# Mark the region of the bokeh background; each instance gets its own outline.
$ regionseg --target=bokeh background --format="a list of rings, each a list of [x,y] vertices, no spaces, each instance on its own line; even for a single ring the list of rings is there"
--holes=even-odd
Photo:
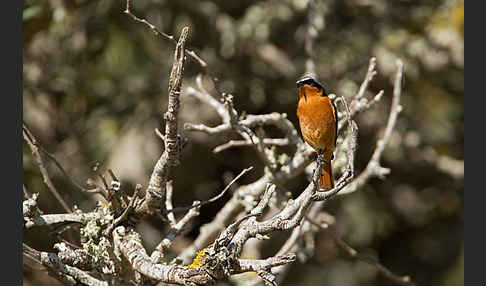
[[[373,152],[377,139],[384,127],[389,109],[396,58],[404,60],[403,108],[391,141],[384,154],[383,165],[393,170],[384,180],[373,178],[367,186],[354,193],[334,199],[325,210],[337,218],[334,231],[351,245],[363,253],[377,257],[395,273],[411,275],[419,285],[439,285],[452,286],[464,284],[464,1],[455,0],[393,1],[379,0],[318,0],[315,12],[318,35],[315,45],[316,73],[328,91],[351,99],[364,78],[371,56],[377,57],[377,73],[366,96],[371,97],[383,88],[385,95],[380,102],[357,118],[360,129],[357,171],[362,170]],[[166,110],[168,79],[173,58],[174,44],[155,35],[123,13],[126,2],[109,0],[97,1],[23,0],[23,119],[45,148],[55,156],[79,183],[96,176],[92,169],[97,162],[103,172],[110,167],[122,181],[129,193],[137,182],[146,185],[154,164],[162,152],[162,144],[153,131],[163,126],[162,113]],[[151,0],[132,2],[133,13],[150,21],[162,31],[177,37],[183,26],[190,26],[189,46],[208,63],[210,72],[219,78],[221,91],[233,93],[237,110],[255,114],[274,112],[286,113],[297,127],[295,80],[304,73],[305,59],[306,0],[228,1]],[[241,185],[256,180],[262,173],[262,164],[253,149],[244,147],[213,154],[212,149],[230,139],[236,139],[235,135],[214,136],[184,131],[180,134],[188,140],[181,157],[182,163],[172,174],[175,190],[175,205],[186,205],[195,199],[204,199],[215,195],[243,168],[254,166],[254,170],[239,181]],[[351,259],[336,247],[329,233],[321,232],[317,238],[315,256],[304,264],[295,263],[283,285],[393,285],[368,264]],[[64,211],[45,186],[28,147],[23,143],[24,184],[30,193],[38,192],[40,207],[46,214]],[[98,198],[94,195],[81,193],[49,162],[48,167],[54,183],[68,203],[86,211],[94,207]],[[219,119],[212,109],[183,94],[180,122],[219,124]],[[210,220],[230,196],[226,196],[219,201],[202,208],[200,217],[189,231],[177,240],[172,249],[174,256],[198,235],[198,226]],[[36,249],[51,251],[56,239],[47,229],[36,229],[25,232],[24,241]],[[149,251],[167,231],[166,225],[155,218],[139,225]],[[195,77],[204,70],[189,57],[185,64],[184,88],[195,85]],[[25,270],[24,285],[58,285],[45,274]],[[308,182],[303,174],[288,183],[288,189],[297,195]],[[203,79],[212,95],[217,96],[206,75]]]

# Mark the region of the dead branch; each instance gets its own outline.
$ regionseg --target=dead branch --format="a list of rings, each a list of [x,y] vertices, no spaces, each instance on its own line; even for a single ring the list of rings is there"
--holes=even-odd
[[[395,274],[373,257],[361,254],[356,249],[352,248],[349,244],[332,232],[330,232],[337,246],[339,246],[349,256],[356,259],[372,265],[382,274],[387,278],[399,285],[406,285],[410,286],[417,285],[411,280],[410,276],[400,276]],[[308,219],[309,223],[318,227],[322,230],[327,230],[327,225],[325,226],[310,219]]]
[[[391,134],[395,126],[396,120],[402,109],[400,103],[401,87],[403,72],[403,64],[401,60],[397,60],[397,72],[395,77],[392,103],[390,112],[384,134],[377,142],[377,146],[372,156],[365,169],[346,189],[341,192],[341,194],[346,194],[354,192],[366,183],[370,177],[375,176],[382,177],[389,173],[390,170],[381,166],[380,163],[381,156],[391,137]]]
[[[175,40],[174,36],[167,34],[161,31],[154,25],[147,21],[146,19],[140,18],[133,14],[130,9],[130,0],[127,0],[126,4],[126,8],[123,12],[128,15],[134,20],[140,23],[144,24],[157,36],[159,36],[164,38],[170,41],[174,44],[176,45],[179,43]],[[185,53],[191,56],[202,68],[206,68],[208,64],[193,51],[191,50],[184,49],[184,53]]]
[[[190,29],[186,27],[182,29],[181,35],[177,44],[174,56],[174,61],[169,81],[168,109],[164,116],[166,121],[165,136],[165,150],[157,162],[152,173],[146,193],[145,200],[136,212],[152,214],[156,208],[163,207],[162,203],[165,199],[166,184],[169,174],[170,168],[178,165],[179,141],[177,131],[177,116],[179,108],[179,98],[181,90],[183,71],[184,59],[185,61],[184,50],[185,43]],[[127,11],[129,2],[127,1]]]
[[[72,266],[67,265],[63,264],[57,254],[53,253],[38,251],[32,248],[25,244],[23,244],[24,252],[44,266],[48,269],[49,274],[56,278],[62,282],[67,285],[77,285],[79,282],[85,285],[100,286],[107,286],[110,284],[108,282],[100,280],[94,277],[87,272]]]
[[[59,193],[56,188],[52,182],[50,178],[40,151],[37,141],[24,123],[22,128],[23,132],[23,137],[26,142],[31,150],[32,153],[35,159],[43,178],[45,183],[49,190],[60,203],[64,209],[68,212],[72,212],[68,205]]]

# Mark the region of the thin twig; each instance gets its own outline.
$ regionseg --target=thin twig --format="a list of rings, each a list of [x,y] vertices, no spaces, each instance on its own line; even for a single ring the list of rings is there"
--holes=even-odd
[[[36,145],[41,152],[46,155],[49,159],[53,161],[56,166],[67,179],[76,187],[81,191],[86,191],[86,188],[85,188],[80,184],[70,175],[67,172],[61,164],[55,157],[54,155],[49,152],[41,145],[36,141],[34,136],[31,134],[30,130],[26,129],[29,135],[33,140]],[[25,123],[23,123],[23,126],[25,126]]]
[[[215,110],[222,119],[223,122],[229,122],[230,119],[224,104],[212,97],[209,93],[204,87],[202,83],[202,76],[200,73],[196,78],[196,82],[198,89],[192,87],[188,87],[186,91],[188,95],[191,95],[208,104]]]
[[[245,169],[240,172],[240,174],[235,177],[223,190],[223,191],[214,197],[210,199],[203,201],[200,202],[191,206],[177,207],[172,209],[168,209],[165,211],[170,212],[178,212],[188,210],[193,208],[202,206],[213,202],[217,200],[223,196],[228,191],[232,184],[238,180],[241,177],[248,172],[253,169],[252,165],[251,167]]]
[[[361,254],[357,250],[353,248],[341,238],[337,236],[334,232],[330,231],[330,233],[337,245],[347,253],[351,257],[367,263],[376,267],[377,270],[381,273],[387,278],[396,283],[400,285],[415,286],[416,284],[412,281],[410,276],[400,276],[395,274],[382,264],[379,261],[379,260],[373,257]],[[308,222],[322,230],[329,230],[327,226],[325,227],[318,223],[308,217],[305,218]]]
[[[158,128],[155,128],[155,132],[158,137],[164,142],[165,141],[165,137]]]
[[[375,69],[376,63],[376,59],[377,58],[373,57],[369,60],[369,64],[368,68],[367,73],[364,80],[361,85],[359,91],[355,97],[354,100],[358,100],[364,96],[365,92],[368,87],[369,84],[373,78],[377,73]]]
[[[347,194],[356,191],[361,186],[366,183],[371,176],[383,177],[384,175],[388,174],[390,170],[381,166],[380,161],[383,152],[391,137],[398,115],[401,111],[402,108],[400,104],[401,90],[401,85],[403,74],[403,64],[401,60],[397,60],[397,70],[395,78],[392,103],[385,131],[382,137],[377,141],[377,145],[372,156],[365,169],[356,179],[343,190],[339,194]]]
[[[192,219],[196,217],[200,214],[200,207],[196,206],[200,201],[196,201],[193,203],[194,207],[189,210],[179,221],[174,224],[171,224],[171,227],[168,232],[167,236],[156,246],[155,250],[151,253],[151,258],[154,263],[161,263],[163,257],[165,252],[172,244],[175,239]]]
[[[144,24],[150,28],[150,29],[156,36],[160,36],[170,41],[174,44],[177,44],[177,42],[174,37],[174,36],[167,34],[161,31],[154,25],[147,21],[146,19],[140,18],[133,14],[130,9],[130,0],[127,0],[126,4],[126,8],[123,12],[128,15],[134,20],[143,24]],[[185,49],[185,53],[191,56],[202,68],[206,68],[207,67],[207,63],[194,52],[195,51]]]
[[[50,178],[43,159],[40,153],[37,141],[24,123],[22,128],[23,132],[23,137],[27,144],[30,148],[42,175],[44,182],[48,188],[55,197],[60,203],[67,212],[71,213],[72,211],[68,205],[59,193],[56,188],[53,184]]]
[[[106,234],[111,234],[112,230],[120,223],[127,218],[129,212],[134,208],[135,202],[138,197],[139,192],[141,191],[142,187],[140,184],[137,184],[133,195],[129,203],[129,204],[121,215],[117,218],[114,221],[106,230]]]
[[[168,181],[166,187],[166,200],[165,205],[166,203],[166,209],[169,210],[173,209],[172,199],[173,195],[173,186],[172,181]],[[167,215],[167,217],[172,228],[177,222],[173,212],[168,212]]]
[[[231,140],[226,143],[218,146],[213,149],[213,153],[218,153],[225,150],[235,147],[250,146],[254,145],[254,143],[246,141],[247,140]],[[263,139],[263,143],[264,145],[277,146],[284,146],[289,145],[290,141],[288,138],[265,138]]]

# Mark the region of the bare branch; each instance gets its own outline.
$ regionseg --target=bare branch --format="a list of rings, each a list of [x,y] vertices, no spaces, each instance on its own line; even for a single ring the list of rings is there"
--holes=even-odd
[[[403,64],[401,60],[397,60],[397,72],[395,77],[393,95],[392,104],[387,124],[383,136],[378,140],[377,145],[373,154],[365,169],[348,187],[339,193],[342,194],[347,194],[356,191],[358,188],[366,183],[370,177],[375,176],[382,177],[389,173],[389,169],[383,168],[380,164],[381,156],[391,137],[392,132],[395,126],[396,120],[402,108],[400,104],[401,89],[401,85],[403,73]]]
[[[276,188],[276,185],[272,184],[267,184],[265,191],[262,197],[262,198],[258,204],[251,212],[252,215],[259,216],[263,214],[263,210],[268,206],[270,199],[275,192]]]
[[[363,111],[364,111],[370,108],[375,104],[380,101],[385,91],[381,90],[369,101],[368,99],[362,98],[359,100],[354,100],[352,101],[353,105],[353,107],[351,111],[352,116],[355,116]]]
[[[171,226],[171,228],[168,233],[166,238],[165,238],[156,246],[155,250],[151,253],[151,258],[154,263],[161,263],[163,257],[166,250],[170,248],[174,240],[181,232],[184,228],[193,218],[197,217],[200,213],[200,205],[198,201],[195,201],[192,208],[186,214],[180,221]]]
[[[412,286],[417,285],[411,280],[410,276],[400,276],[395,274],[377,260],[376,258],[359,253],[356,249],[353,248],[341,238],[331,231],[329,232],[332,236],[337,245],[343,250],[351,257],[367,263],[374,266],[377,270],[387,278],[396,283],[402,285]],[[324,226],[318,223],[311,219],[306,218],[308,222],[322,230],[327,230],[327,226]]]
[[[183,285],[199,285],[208,283],[213,280],[210,276],[203,272],[196,269],[191,269],[184,267],[178,266],[174,264],[170,265],[165,265],[153,263],[151,258],[147,254],[145,249],[142,244],[140,235],[134,230],[123,226],[120,226],[114,229],[114,242],[116,251],[121,253],[134,269],[144,275],[155,280],[168,283],[173,283]]]
[[[400,285],[407,285],[409,286],[416,285],[412,280],[410,276],[400,276],[395,274],[373,257],[361,254],[356,250],[339,237],[333,235],[336,242],[339,247],[345,251],[350,257],[355,258],[362,261],[372,265],[376,267],[380,273],[381,273],[387,278],[396,283]]]
[[[168,109],[164,116],[166,121],[165,140],[165,149],[162,155],[157,162],[152,173],[146,193],[145,200],[140,206],[139,211],[145,213],[153,213],[156,208],[163,207],[161,202],[165,201],[165,194],[166,184],[169,174],[170,168],[176,166],[178,163],[179,142],[177,132],[177,118],[179,107],[179,99],[182,82],[183,70],[184,62],[185,58],[184,53],[184,47],[189,31],[187,26],[182,29],[181,35],[177,44],[174,56],[174,61],[169,81]],[[127,11],[128,9],[128,2],[127,3]]]
[[[289,254],[285,255],[280,255],[261,260],[253,259],[238,259],[240,269],[234,272],[235,274],[244,272],[253,271],[257,272],[263,270],[268,270],[274,267],[286,264],[294,261],[296,257],[295,254]]]
[[[170,210],[173,209],[172,199],[173,195],[173,186],[172,181],[168,181],[166,187],[166,210]],[[172,228],[173,227],[174,227],[177,222],[176,220],[173,212],[168,212],[167,215],[168,220],[169,218],[169,222]]]
[[[376,59],[377,58],[373,57],[369,60],[369,64],[367,72],[358,92],[354,99],[354,100],[358,100],[363,97],[369,84],[373,78],[377,73],[375,69],[376,65]]]
[[[231,140],[226,143],[218,146],[213,149],[213,153],[218,153],[222,151],[226,150],[230,148],[237,147],[246,146],[250,146],[254,145],[254,143],[243,140]],[[263,139],[263,143],[264,145],[285,146],[289,144],[289,139],[287,138],[265,138]]]
[[[39,262],[48,269],[50,274],[57,279],[67,285],[76,285],[80,284],[98,286],[107,286],[110,284],[108,282],[100,280],[88,274],[88,272],[77,268],[72,266],[67,265],[61,262],[61,261],[57,254],[39,251],[32,248],[25,244],[23,244],[24,252]]]
[[[81,213],[59,214],[51,214],[41,215],[37,217],[25,217],[24,215],[24,220],[26,220],[25,227],[28,229],[34,226],[41,226],[52,225],[62,223],[82,223],[88,220],[98,219],[100,218],[100,214],[96,212],[90,212],[86,213]]]
[[[201,101],[207,104],[215,109],[215,110],[222,119],[223,123],[228,123],[230,118],[228,113],[224,105],[209,94],[204,87],[202,83],[202,76],[203,75],[199,74],[196,79],[198,89],[191,87],[186,88],[186,95],[191,95],[197,98]]]
[[[204,132],[208,134],[216,134],[226,132],[231,130],[231,125],[229,124],[222,124],[215,127],[209,127],[203,124],[197,124],[185,123],[184,125],[184,129],[190,131],[199,131]]]
[[[50,191],[54,196],[58,200],[62,206],[67,212],[71,213],[72,211],[68,205],[59,193],[56,188],[53,184],[50,178],[43,159],[39,149],[37,141],[24,123],[22,128],[23,132],[23,137],[26,142],[31,150],[37,164],[42,175],[44,182]]]
[[[252,165],[251,167],[245,169],[240,172],[240,174],[235,177],[223,190],[223,191],[214,197],[208,200],[199,202],[191,206],[183,207],[177,207],[173,209],[169,209],[165,211],[170,212],[174,212],[183,211],[211,203],[217,200],[223,196],[234,182],[235,182],[241,177],[245,174],[253,169]]]
[[[126,8],[124,11],[125,14],[129,15],[132,19],[149,27],[150,30],[157,36],[163,37],[164,38],[172,42],[172,43],[177,45],[178,42],[175,40],[174,36],[170,35],[167,34],[161,31],[155,26],[146,20],[147,19],[140,18],[133,14],[130,9],[130,0],[127,0],[126,4]],[[195,51],[189,50],[185,50],[185,53],[191,56],[202,68],[206,68],[207,67],[207,63],[194,52]]]
[[[126,219],[129,213],[134,207],[139,194],[143,187],[139,184],[137,184],[135,188],[135,190],[131,199],[128,205],[120,216],[114,220],[114,222],[106,229],[106,233],[107,235],[111,234],[112,230],[119,224],[124,220]]]
[[[267,174],[262,177],[258,180],[250,184],[240,187],[238,191],[232,197],[220,210],[212,221],[204,225],[200,229],[200,233],[190,246],[186,247],[182,253],[179,256],[184,263],[188,263],[190,259],[194,257],[195,253],[199,250],[207,246],[226,225],[230,221],[244,210],[244,206],[242,204],[243,198],[247,196],[259,196],[265,189],[266,185],[270,182],[271,176]]]

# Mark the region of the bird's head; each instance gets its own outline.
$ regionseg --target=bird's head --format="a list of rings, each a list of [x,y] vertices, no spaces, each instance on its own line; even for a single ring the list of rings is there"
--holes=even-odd
[[[306,99],[313,96],[327,96],[326,92],[321,84],[311,77],[307,76],[305,76],[297,81],[296,83],[299,93],[299,98],[303,97]]]

